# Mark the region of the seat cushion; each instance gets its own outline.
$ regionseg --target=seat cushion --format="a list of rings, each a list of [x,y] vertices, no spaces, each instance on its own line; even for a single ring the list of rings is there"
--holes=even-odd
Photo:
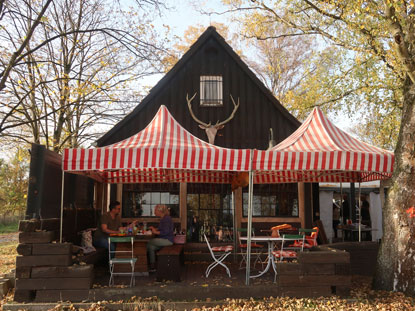
[[[310,236],[306,236],[305,238],[308,244],[310,244],[312,246],[317,246],[317,243],[315,237]]]
[[[272,253],[274,257],[279,258],[283,257],[284,258],[297,258],[297,253],[294,251],[289,250],[285,250],[281,251],[282,250],[275,250],[277,251],[273,251]]]
[[[228,252],[233,250],[233,246],[232,245],[228,245],[226,246],[222,246],[212,247],[212,251],[217,252]]]

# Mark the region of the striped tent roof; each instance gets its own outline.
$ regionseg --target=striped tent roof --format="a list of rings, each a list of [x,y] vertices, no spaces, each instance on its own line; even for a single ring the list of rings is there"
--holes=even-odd
[[[357,140],[334,125],[322,112],[319,108],[315,108],[300,127],[291,135],[279,144],[268,151],[254,151],[253,165],[258,183],[291,182],[322,182],[326,181],[335,182],[359,182],[390,178],[392,174],[394,159],[393,153]]]
[[[72,149],[65,149],[63,155],[63,170],[68,172],[86,175],[98,180],[111,183],[165,182],[191,182],[230,183],[231,179],[235,172],[249,171],[250,150],[228,149],[212,145],[197,138],[184,129],[172,116],[166,107],[162,105],[153,119],[144,130],[126,139],[114,144],[99,148],[85,149],[78,148]]]

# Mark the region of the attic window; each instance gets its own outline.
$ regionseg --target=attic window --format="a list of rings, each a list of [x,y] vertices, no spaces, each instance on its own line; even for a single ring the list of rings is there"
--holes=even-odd
[[[200,106],[223,106],[223,95],[222,76],[200,76]]]

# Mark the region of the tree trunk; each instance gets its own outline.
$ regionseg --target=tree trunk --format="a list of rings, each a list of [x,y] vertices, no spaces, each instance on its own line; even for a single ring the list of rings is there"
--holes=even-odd
[[[415,198],[414,194],[415,184],[415,86],[408,78],[404,87],[404,91],[402,119],[397,146],[395,153],[395,160],[394,171],[392,179],[392,186],[389,190],[385,206],[383,212],[383,236],[378,256],[377,267],[373,285],[375,289],[379,289],[401,291],[410,295],[415,295],[415,218],[411,218],[407,210],[411,207],[415,206]]]

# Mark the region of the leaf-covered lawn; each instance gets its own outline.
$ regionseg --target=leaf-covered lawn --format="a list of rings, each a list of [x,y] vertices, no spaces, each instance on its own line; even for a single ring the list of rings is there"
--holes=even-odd
[[[16,249],[17,245],[17,241],[8,241],[10,242],[6,242],[0,243],[0,274],[10,272],[10,270],[15,268],[16,255],[17,255]]]
[[[359,310],[368,311],[415,311],[415,298],[406,296],[401,293],[378,291],[371,290],[369,278],[354,276],[352,288],[351,297],[344,299],[338,297],[334,297],[309,299],[299,299],[280,297],[260,300],[242,299],[230,299],[221,305],[214,307],[194,309],[192,310],[239,311],[244,311],[253,310],[260,311],[264,310],[287,311],[310,311],[314,310],[329,311],[355,311]],[[8,272],[15,267],[15,261],[17,241],[9,241],[0,243],[0,273]],[[88,311],[101,311],[108,310],[105,305],[109,302],[101,302],[98,304],[93,304]],[[12,292],[6,299],[0,300],[0,311],[3,303],[12,301]],[[77,310],[73,307],[65,308],[58,304],[53,310]],[[127,302],[142,302],[148,299],[133,298]]]

